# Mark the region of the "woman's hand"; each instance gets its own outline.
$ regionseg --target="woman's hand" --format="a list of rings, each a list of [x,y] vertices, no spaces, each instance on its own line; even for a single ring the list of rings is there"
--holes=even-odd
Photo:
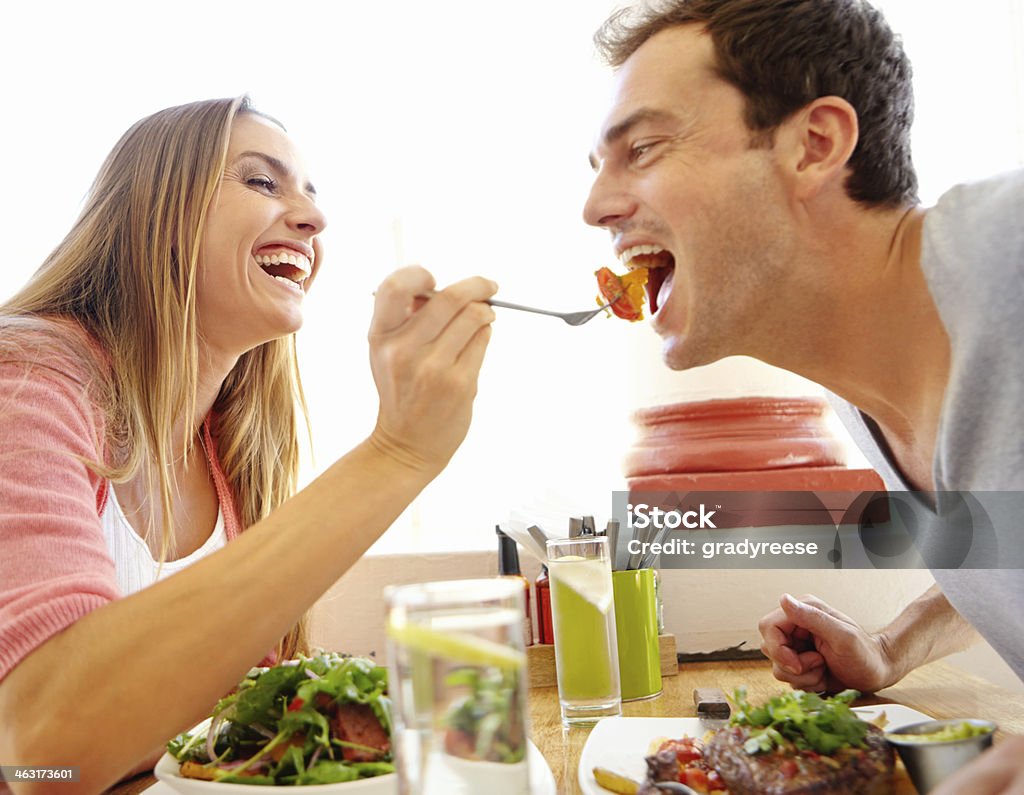
[[[495,313],[485,301],[496,293],[497,284],[479,277],[464,280],[434,294],[435,279],[423,268],[411,266],[392,273],[378,288],[369,334],[371,367],[380,398],[378,421],[369,440],[378,450],[413,468],[435,474],[445,466],[466,435],[470,422],[478,378]]]

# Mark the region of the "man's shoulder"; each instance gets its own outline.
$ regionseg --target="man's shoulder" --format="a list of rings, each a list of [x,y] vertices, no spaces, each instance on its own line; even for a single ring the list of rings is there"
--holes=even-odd
[[[966,201],[971,204],[978,202],[996,207],[1008,203],[1012,204],[1024,201],[1024,168],[1018,168],[954,186],[944,193],[937,203],[937,207],[948,203]]]
[[[1024,168],[1010,172],[955,186],[942,195],[934,207],[928,210],[925,220],[925,253],[942,261],[973,260],[976,267],[982,267],[994,258],[999,258],[997,264],[1001,271],[1005,266],[1021,268],[1021,257],[1006,258],[1007,255],[1024,251],[1024,226],[1020,223],[1024,214]]]
[[[1020,431],[1020,406],[1024,398],[1024,349],[1012,342],[1018,338],[1024,315],[1024,170],[1020,170],[952,189],[936,204],[937,221],[925,243],[923,265],[951,343],[951,362],[938,443],[940,483],[950,488],[1021,489],[1024,460],[1024,436]]]
[[[952,338],[962,334],[973,336],[1019,321],[1020,297],[1024,289],[1024,196],[1024,169],[958,186],[944,194],[925,216],[922,240],[922,269],[945,326]]]

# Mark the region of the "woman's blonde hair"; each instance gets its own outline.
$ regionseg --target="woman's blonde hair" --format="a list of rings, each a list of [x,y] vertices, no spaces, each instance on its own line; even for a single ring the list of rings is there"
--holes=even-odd
[[[174,550],[172,511],[172,428],[177,418],[194,414],[201,340],[196,315],[196,278],[203,228],[225,167],[232,124],[239,115],[256,112],[245,97],[196,102],[165,109],[139,121],[125,133],[104,162],[75,225],[22,290],[0,308],[0,314],[20,325],[33,319],[72,318],[94,337],[108,357],[97,391],[105,419],[107,460],[91,464],[98,473],[116,482],[144,473],[148,494],[158,495],[163,521],[161,560]],[[241,356],[224,383],[215,404],[217,452],[245,529],[266,516],[296,491],[299,456],[298,415],[307,416],[297,365],[294,334],[260,345]],[[302,646],[301,625],[283,641],[281,652],[289,657]],[[189,452],[197,440],[186,422],[184,448]],[[155,500],[150,503],[150,531],[155,524]]]

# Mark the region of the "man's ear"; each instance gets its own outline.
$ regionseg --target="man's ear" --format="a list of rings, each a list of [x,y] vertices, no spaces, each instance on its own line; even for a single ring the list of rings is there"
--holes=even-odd
[[[827,96],[815,99],[783,124],[787,129],[792,179],[799,198],[811,198],[827,185],[838,179],[845,179],[847,163],[857,144],[859,133],[857,113],[850,103],[840,97]]]

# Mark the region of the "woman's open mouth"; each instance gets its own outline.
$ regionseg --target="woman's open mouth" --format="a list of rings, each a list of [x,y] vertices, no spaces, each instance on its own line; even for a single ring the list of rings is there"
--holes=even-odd
[[[253,255],[256,262],[265,273],[291,289],[300,293],[305,293],[304,284],[311,274],[312,270],[311,262],[306,256],[291,249],[281,247],[279,248],[267,248]]]
[[[670,293],[675,264],[674,255],[657,245],[645,244],[631,247],[620,254],[620,262],[629,270],[644,267],[648,269],[648,278],[646,286],[651,317],[656,313],[660,305],[664,303]],[[664,287],[665,296],[661,295]]]

